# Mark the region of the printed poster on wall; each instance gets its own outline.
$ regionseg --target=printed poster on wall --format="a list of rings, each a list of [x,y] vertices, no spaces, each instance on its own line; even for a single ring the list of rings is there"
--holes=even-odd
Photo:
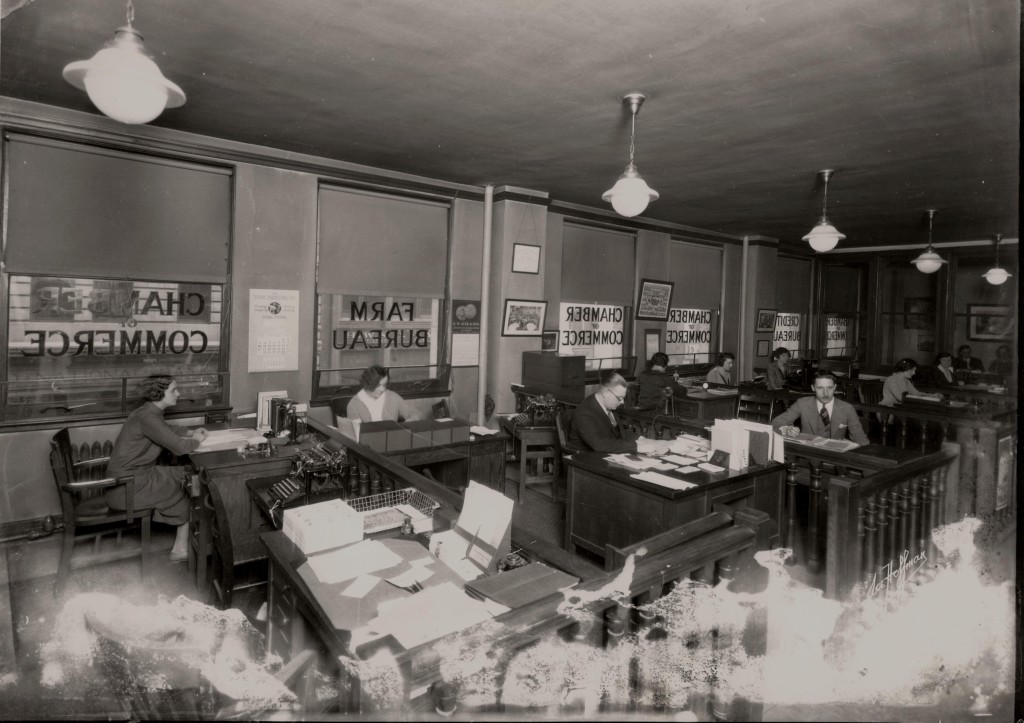
[[[851,341],[853,330],[853,319],[849,317],[835,317],[831,316],[826,318],[825,345],[826,357],[839,357],[848,355],[854,345]]]
[[[453,300],[452,327],[452,366],[456,367],[479,366],[480,317],[480,300]]]
[[[793,358],[798,358],[801,347],[801,313],[781,312],[777,313],[773,344],[773,348],[783,347],[789,349]]]
[[[590,359],[621,359],[623,351],[624,307],[620,306],[563,302],[560,305],[558,328],[559,334],[559,355],[582,355]]]
[[[675,363],[696,363],[708,360],[711,350],[711,340],[712,310],[699,309],[671,308],[666,327],[666,352]]]
[[[300,292],[296,290],[251,289],[249,305],[249,333],[248,372],[298,371],[298,315]]]

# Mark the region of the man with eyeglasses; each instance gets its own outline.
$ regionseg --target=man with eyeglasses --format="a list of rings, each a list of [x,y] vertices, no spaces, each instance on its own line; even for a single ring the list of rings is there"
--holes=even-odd
[[[667,443],[635,436],[624,429],[614,413],[622,404],[627,394],[627,383],[621,375],[613,370],[602,374],[600,387],[577,407],[573,415],[568,441],[572,447],[610,453],[637,452],[648,454],[662,454],[667,452]]]

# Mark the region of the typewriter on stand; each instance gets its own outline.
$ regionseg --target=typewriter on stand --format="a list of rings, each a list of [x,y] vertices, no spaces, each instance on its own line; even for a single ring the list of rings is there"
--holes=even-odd
[[[308,504],[321,500],[339,496],[343,492],[349,469],[349,460],[344,448],[334,451],[327,449],[323,443],[307,449],[300,450],[292,460],[289,476],[271,486],[268,492],[271,500],[271,511]]]

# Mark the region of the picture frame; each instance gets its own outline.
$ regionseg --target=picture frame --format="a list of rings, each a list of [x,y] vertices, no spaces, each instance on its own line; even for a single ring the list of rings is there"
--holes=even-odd
[[[547,303],[542,300],[505,299],[501,336],[542,337]]]
[[[766,357],[769,355],[771,348],[771,340],[757,340],[756,357]]]
[[[904,299],[903,330],[911,330],[930,331],[934,329],[936,308],[934,299],[930,297],[909,297]]]
[[[778,309],[763,308],[765,309],[758,309],[756,319],[755,333],[769,332],[768,333],[774,332],[775,328],[776,318],[778,313]]]
[[[1011,312],[1009,306],[1003,305],[977,304],[967,304],[967,310],[968,318],[967,339],[971,341],[1007,341],[1012,338],[1017,319]]]
[[[546,330],[542,333],[541,350],[544,351],[548,351],[557,352],[558,348],[558,330]]]
[[[674,282],[662,281],[647,279],[641,279],[635,317],[639,320],[668,321]]]
[[[516,273],[539,274],[540,254],[541,246],[529,244],[513,243],[512,272]]]
[[[917,337],[917,351],[931,353],[935,353],[935,336],[932,334],[919,334]]]

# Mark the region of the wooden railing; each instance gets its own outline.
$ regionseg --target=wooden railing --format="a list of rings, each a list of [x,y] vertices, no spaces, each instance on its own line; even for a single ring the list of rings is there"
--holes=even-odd
[[[937,562],[938,552],[932,540],[933,529],[955,519],[948,500],[955,496],[956,476],[950,473],[959,455],[956,445],[947,443],[941,450],[889,471],[880,472],[858,479],[830,475],[827,484],[826,571],[825,593],[828,598],[845,598],[858,584],[869,595],[883,587],[890,574],[922,561]]]
[[[487,651],[487,671],[464,671],[467,677],[481,673],[486,680],[501,681],[509,671],[509,665],[521,651],[541,642],[559,640],[558,649],[566,659],[590,660],[593,667],[614,659],[630,646],[637,648],[625,668],[628,681],[622,696],[606,695],[598,710],[587,713],[638,714],[665,710],[668,696],[663,682],[647,679],[637,671],[642,662],[636,657],[650,653],[651,640],[673,640],[672,623],[659,616],[656,605],[688,579],[750,592],[755,586],[753,553],[767,548],[772,524],[766,514],[753,510],[730,510],[724,507],[708,516],[617,552],[624,554],[647,554],[636,557],[632,575],[623,578],[624,567],[583,582],[564,594],[569,605],[558,608],[562,593],[501,615],[482,632],[472,630],[395,654],[395,663],[403,678],[401,690],[390,700],[363,701],[362,714],[402,716],[434,706],[449,713],[468,681],[443,675],[444,655],[477,657],[478,650]],[[763,655],[766,647],[764,615],[750,614],[745,631],[720,626],[686,640],[687,649],[708,645],[725,659],[730,646],[744,644],[748,655]],[[738,698],[716,697],[712,682],[706,695],[691,696],[690,706],[710,704],[716,720],[760,720],[761,704]],[[495,682],[492,701],[476,711],[480,713],[509,713]],[[434,695],[409,703],[409,696],[430,688]],[[607,651],[606,659],[582,646]],[[372,651],[359,650],[360,657],[372,655]],[[536,700],[539,707],[551,701]]]

